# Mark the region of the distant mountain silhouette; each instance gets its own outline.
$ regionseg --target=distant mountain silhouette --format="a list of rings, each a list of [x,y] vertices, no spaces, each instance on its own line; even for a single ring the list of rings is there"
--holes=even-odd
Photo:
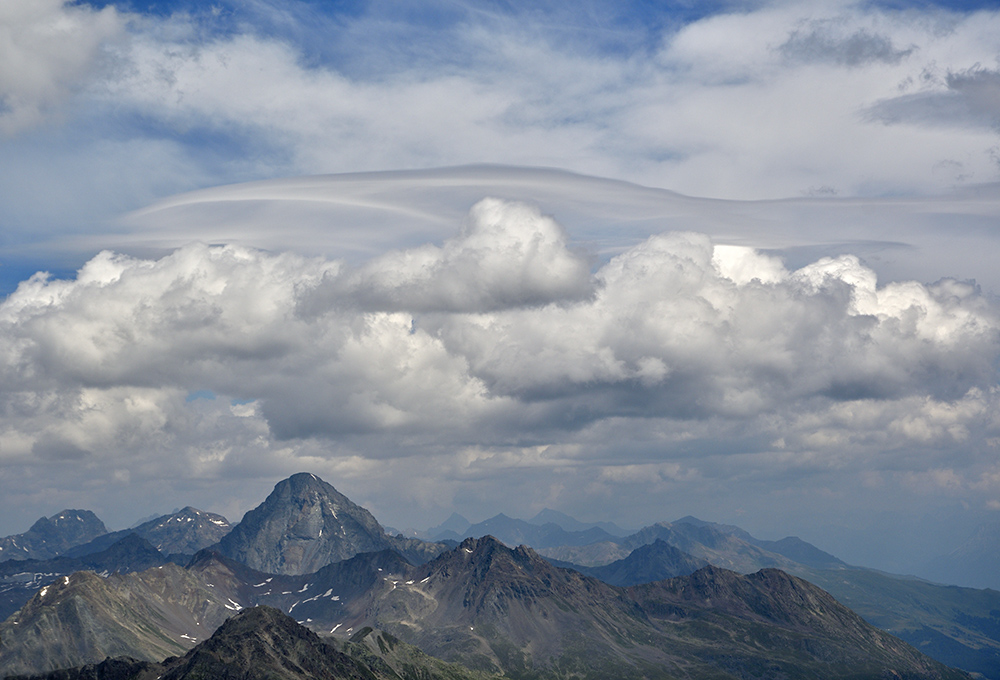
[[[689,555],[660,539],[652,543],[637,548],[625,558],[600,567],[584,567],[566,562],[553,561],[556,566],[571,568],[615,586],[631,586],[690,574],[707,565],[706,561]]]
[[[981,524],[971,537],[953,551],[932,560],[922,572],[943,582],[979,588],[990,588],[1000,591],[1000,522]]]
[[[552,523],[570,532],[581,532],[595,528],[600,529],[614,536],[623,537],[632,532],[621,528],[612,522],[594,522],[590,523],[582,522],[562,512],[546,508],[527,521],[532,524],[541,525]]]
[[[511,518],[502,513],[481,522],[470,526],[459,538],[477,538],[490,535],[513,547],[522,544],[538,548],[546,548],[558,546],[571,546],[588,545],[617,538],[604,530],[594,527],[581,531],[568,531],[553,522],[541,525],[533,524],[524,520]],[[439,538],[449,538],[450,534],[444,533]]]

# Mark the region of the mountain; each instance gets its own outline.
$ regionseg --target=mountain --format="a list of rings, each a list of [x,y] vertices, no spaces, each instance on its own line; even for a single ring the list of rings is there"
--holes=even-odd
[[[0,620],[5,619],[23,606],[38,591],[52,581],[79,571],[87,570],[106,575],[112,573],[126,573],[143,570],[164,564],[167,560],[164,556],[145,540],[134,534],[129,534],[103,551],[76,558],[62,556],[46,560],[11,560],[0,563]]]
[[[623,537],[633,532],[621,528],[612,522],[598,522],[588,523],[582,522],[562,512],[546,508],[527,521],[532,524],[541,525],[552,523],[567,531],[574,532],[582,532],[595,527],[615,536]]]
[[[920,579],[889,574],[870,569],[852,567],[836,570],[800,569],[801,576],[827,590],[841,602],[878,627],[888,631],[942,662],[994,680],[1000,679],[1000,592],[936,584]]]
[[[278,610],[263,606],[244,610],[223,623],[209,639],[197,645],[182,657],[171,657],[157,664],[125,658],[108,659],[98,664],[41,675],[25,676],[22,680],[201,680],[208,678],[215,680],[436,680],[478,680],[485,676],[432,659],[389,635],[368,629],[348,642],[340,643],[323,639]]]
[[[647,527],[619,542],[541,550],[545,556],[594,576],[618,583],[616,575],[566,563],[590,559],[600,564],[626,547],[648,545],[646,541],[659,539],[714,564],[722,564],[746,574],[763,567],[778,566],[823,588],[874,625],[903,639],[939,661],[996,680],[1000,680],[1000,592],[945,586],[914,578],[882,573],[875,570],[848,566],[838,559],[799,539],[791,537],[777,541],[761,541],[740,528],[686,517],[671,523],[661,523]]]
[[[511,546],[524,544],[537,548],[547,548],[559,546],[582,546],[615,539],[612,535],[600,528],[592,527],[583,531],[567,531],[553,522],[542,525],[536,525],[523,520],[511,518],[501,513],[482,522],[470,526],[460,538],[477,538],[490,535]]]
[[[737,526],[707,522],[688,516],[673,522],[661,522],[645,527],[630,535],[621,538],[610,536],[599,542],[555,545],[526,542],[548,558],[588,567],[602,566],[626,557],[635,549],[659,539],[693,556],[715,565],[743,573],[749,573],[765,568],[794,569],[797,565],[821,568],[836,568],[846,566],[841,560],[796,537],[789,537],[776,541],[759,540]]]
[[[598,579],[610,585],[627,586],[642,584],[674,577],[688,575],[707,565],[707,561],[691,556],[668,544],[660,538],[653,543],[637,548],[625,558],[600,567],[585,567],[563,562],[553,563],[557,566],[574,569],[580,572]]]
[[[776,568],[787,569],[796,566],[794,561],[759,547],[737,533],[720,531],[716,527],[706,524],[660,522],[642,529],[638,532],[618,542],[622,547],[631,550],[659,539],[695,557],[703,559],[714,565],[742,573],[751,573],[764,568]]]
[[[998,568],[998,556],[1000,556],[1000,522],[981,524],[969,539],[949,554],[941,556],[931,561],[923,571],[929,576],[946,583],[952,583],[979,588],[991,588],[1000,591],[1000,568]]]
[[[102,521],[92,511],[67,509],[48,518],[43,517],[36,521],[28,531],[21,534],[0,538],[0,561],[15,559],[36,559],[43,560],[56,557],[70,548],[90,541],[108,532]]]
[[[686,524],[713,530],[720,533],[727,534],[775,554],[781,555],[797,563],[816,568],[836,568],[847,566],[844,562],[832,555],[797,537],[786,537],[777,541],[757,539],[741,528],[731,525],[727,525],[704,521],[691,516],[687,516],[673,522],[673,526]]]
[[[691,625],[691,632],[712,640],[711,629],[717,628],[717,632],[738,630],[745,637],[734,645],[735,653],[727,642],[699,654],[703,659],[731,664],[740,656],[739,665],[744,676],[759,675],[763,677],[967,677],[964,673],[944,667],[900,640],[875,628],[824,591],[806,581],[776,569],[765,569],[748,576],[710,566],[688,576],[632,587],[628,591],[655,622],[663,622],[674,636],[684,641],[683,628]],[[754,654],[753,646],[762,644],[768,647],[768,654]]]
[[[439,525],[426,529],[425,535],[432,540],[439,540],[440,535],[449,538],[458,538],[471,526],[471,522],[460,514],[453,512],[446,520]]]
[[[260,571],[277,574],[303,574],[313,572],[330,563],[346,559],[363,552],[373,552],[390,548],[391,544],[380,525],[368,511],[352,502],[333,487],[313,474],[300,473],[278,483],[264,502],[246,514],[243,519],[219,544],[219,552]]]
[[[874,677],[965,678],[870,625],[814,585],[774,569],[747,576],[709,566],[687,576],[625,590],[569,570],[558,569],[524,546],[511,550],[492,537],[465,540],[459,548],[413,570],[406,581],[384,584],[370,595],[363,614],[343,623],[379,627],[431,654],[475,668],[502,672],[515,677],[549,678],[574,674],[586,678],[664,677],[682,673],[686,677]]]
[[[206,638],[230,615],[241,608],[209,584],[181,567],[170,563],[141,572],[103,577],[89,571],[83,571],[60,577],[40,590],[23,608],[0,624],[0,677],[17,673],[36,673],[96,663],[108,657],[126,656],[148,661],[158,661],[169,655],[183,654],[198,641]]]
[[[767,594],[731,580],[718,587],[732,602],[721,610],[694,611],[692,602],[674,602],[662,594],[638,597],[643,589],[625,589],[551,566],[529,548],[510,549],[492,537],[470,540],[430,561],[398,554],[399,545],[423,558],[442,551],[442,545],[385,535],[374,518],[313,475],[297,475],[277,485],[241,540],[283,565],[318,556],[321,566],[308,573],[266,573],[221,550],[229,539],[197,554],[184,570],[169,562],[140,573],[113,574],[115,564],[166,559],[136,534],[100,559],[87,555],[88,567],[110,576],[64,575],[56,570],[81,567],[81,562],[6,562],[11,572],[0,571],[0,587],[21,587],[31,600],[0,628],[0,672],[29,672],[102,661],[109,656],[129,656],[147,663],[190,650],[233,613],[255,605],[274,606],[319,633],[343,640],[370,628],[479,669],[533,677],[578,671],[581,676],[663,675],[674,663],[693,670],[690,677],[723,673],[719,654],[731,654],[752,669],[770,658],[781,668],[836,678],[860,656],[854,637],[818,621],[794,621],[775,602],[762,614],[750,606]],[[650,526],[632,536],[570,549],[611,546],[631,557],[599,574],[620,584],[657,578],[680,566],[683,552],[744,571],[779,565],[828,586],[842,600],[857,607],[871,621],[912,641],[941,659],[999,679],[1000,607],[988,591],[954,590],[841,566],[820,570],[758,545],[756,539],[738,528],[687,519]],[[331,534],[352,556],[344,561],[321,555]],[[366,526],[382,548],[354,554]],[[811,546],[795,539],[774,542],[814,556]],[[812,647],[837,660],[835,668],[820,668]],[[926,678],[928,673],[903,658],[898,667]],[[698,592],[716,603],[708,580]],[[745,578],[720,571],[712,579]],[[687,612],[679,620],[666,616],[675,611]]]
[[[298,473],[278,483],[264,502],[246,514],[241,522],[217,543],[219,552],[263,572],[278,574],[304,574],[313,572],[328,564],[349,558],[360,553],[396,549],[414,562],[424,562],[439,554],[446,546],[401,536],[389,537],[371,513],[351,501],[332,486],[311,473]]]
[[[228,520],[223,516],[207,512],[188,506],[176,512],[149,520],[129,529],[109,533],[68,550],[65,554],[72,557],[78,557],[102,550],[113,543],[130,534],[135,534],[146,540],[164,554],[193,555],[202,549],[215,544],[231,530]]]

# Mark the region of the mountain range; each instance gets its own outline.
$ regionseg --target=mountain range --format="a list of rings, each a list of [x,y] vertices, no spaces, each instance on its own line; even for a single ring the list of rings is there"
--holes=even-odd
[[[186,655],[235,614],[257,607],[274,607],[330,642],[344,643],[363,630],[380,631],[369,640],[396,640],[439,658],[441,673],[456,667],[529,679],[577,674],[583,677],[875,677],[890,670],[904,677],[962,677],[868,623],[873,622],[951,664],[1000,678],[1000,628],[993,616],[1000,593],[945,587],[852,567],[797,538],[761,542],[739,528],[689,518],[656,524],[622,538],[594,525],[574,529],[523,522],[543,531],[525,538],[559,535],[552,526],[573,538],[589,532],[602,540],[540,549],[507,545],[492,536],[471,537],[456,545],[388,535],[371,515],[314,475],[302,473],[285,480],[238,525],[192,557],[174,549],[204,546],[223,529],[224,519],[191,508],[147,522],[100,551],[76,557],[69,554],[101,547],[93,538],[49,560],[0,562],[0,586],[22,579],[23,606],[0,625],[0,676],[98,664],[108,657],[128,657],[156,665],[166,657]],[[588,550],[625,553],[605,564],[568,568],[541,553]],[[527,531],[521,521],[498,516],[492,528]],[[171,553],[162,552],[137,530],[141,529]]]

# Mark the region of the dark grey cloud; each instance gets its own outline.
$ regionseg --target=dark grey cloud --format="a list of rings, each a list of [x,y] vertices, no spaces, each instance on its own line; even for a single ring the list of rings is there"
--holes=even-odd
[[[895,45],[891,37],[862,28],[846,35],[840,34],[838,23],[824,22],[815,22],[807,29],[798,29],[790,33],[787,40],[777,48],[781,55],[790,61],[800,63],[828,63],[851,67],[858,67],[876,63],[897,64],[915,52],[915,47],[900,48]]]
[[[950,73],[943,79],[946,89],[909,94],[884,100],[868,108],[865,112],[866,119],[890,125],[900,123],[946,127],[975,127],[1000,130],[1000,71],[976,67],[962,72]]]

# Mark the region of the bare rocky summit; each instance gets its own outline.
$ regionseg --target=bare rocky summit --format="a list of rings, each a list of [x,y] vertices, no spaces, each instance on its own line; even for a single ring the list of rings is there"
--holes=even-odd
[[[300,473],[278,483],[264,502],[246,514],[243,519],[219,544],[219,551],[224,555],[262,572],[277,574],[304,574],[314,572],[330,563],[345,560],[359,553],[380,551],[392,547],[389,538],[371,513],[355,504],[329,484],[311,473]]]

